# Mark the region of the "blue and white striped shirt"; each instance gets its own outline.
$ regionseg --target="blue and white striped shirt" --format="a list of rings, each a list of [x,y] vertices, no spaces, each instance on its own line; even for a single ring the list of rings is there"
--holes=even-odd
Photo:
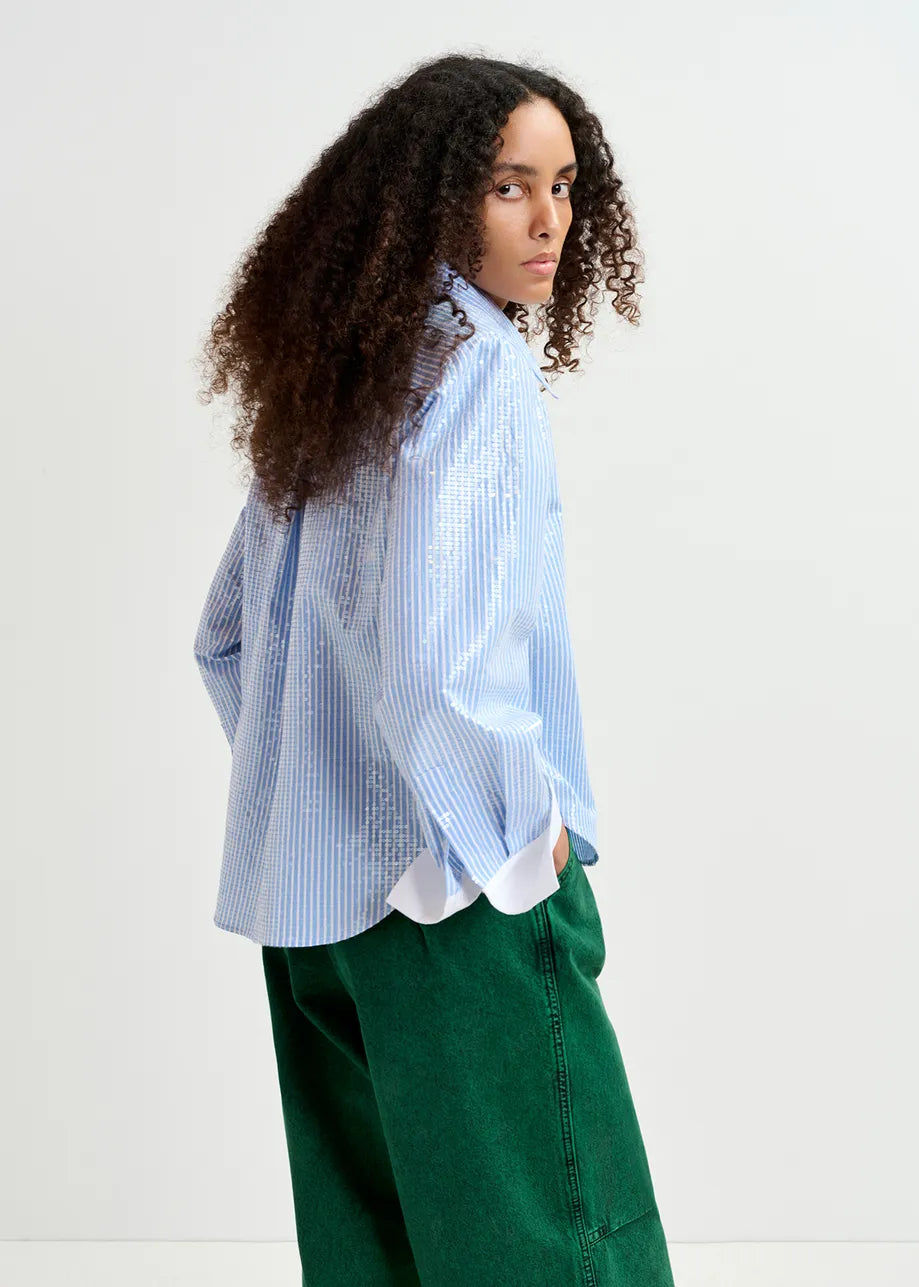
[[[572,837],[570,860],[596,863],[596,807],[590,786],[566,608],[562,514],[551,431],[539,386],[552,394],[529,346],[512,321],[476,286],[457,276],[451,291],[477,332],[451,355],[439,386],[427,398],[420,432],[403,436],[390,474],[370,464],[356,467],[342,499],[303,505],[288,524],[273,520],[254,480],[208,591],[194,642],[195,660],[233,752],[215,925],[265,945],[306,946],[343,940],[369,928],[397,908],[420,923],[436,922],[468,905],[482,892],[503,913],[524,912],[559,887],[551,854],[564,822]],[[460,325],[446,303],[431,307],[431,323],[449,330]],[[416,371],[433,377],[432,357],[420,352]]]

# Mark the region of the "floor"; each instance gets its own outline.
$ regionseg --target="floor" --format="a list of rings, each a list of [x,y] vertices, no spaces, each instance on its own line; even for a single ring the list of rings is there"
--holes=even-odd
[[[300,1266],[295,1243],[215,1243],[119,1242],[0,1242],[0,1282],[9,1287],[126,1287],[232,1287],[257,1283],[259,1287],[300,1287]],[[919,1243],[671,1243],[670,1248],[676,1287],[914,1287],[919,1281]]]

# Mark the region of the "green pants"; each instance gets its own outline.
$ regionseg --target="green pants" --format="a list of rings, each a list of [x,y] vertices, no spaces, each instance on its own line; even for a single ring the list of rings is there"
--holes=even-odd
[[[645,1151],[619,1047],[596,981],[606,959],[601,920],[589,879],[572,846],[558,889],[525,914],[507,915],[493,908],[485,895],[440,923],[422,926],[397,911],[359,935],[328,945],[262,948],[293,1190],[303,1287],[610,1287],[674,1287],[670,1263]]]

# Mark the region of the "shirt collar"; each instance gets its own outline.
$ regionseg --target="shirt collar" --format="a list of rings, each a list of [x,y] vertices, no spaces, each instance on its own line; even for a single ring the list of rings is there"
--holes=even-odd
[[[469,315],[477,327],[499,333],[506,333],[524,357],[540,384],[554,399],[560,397],[550,387],[527,341],[512,321],[485,292],[457,272],[452,287],[452,297]],[[443,283],[449,268],[447,264],[439,263],[440,278]]]

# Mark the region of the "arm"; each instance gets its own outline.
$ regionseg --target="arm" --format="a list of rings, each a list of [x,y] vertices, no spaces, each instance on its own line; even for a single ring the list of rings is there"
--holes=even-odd
[[[244,548],[245,510],[244,505],[236,522],[209,589],[194,641],[194,655],[202,678],[232,748],[241,705],[241,674],[242,576]]]
[[[428,413],[421,440],[403,449],[394,477],[379,615],[381,687],[374,706],[375,719],[395,762],[416,795],[428,848],[449,895],[465,875],[503,912],[524,911],[558,887],[552,857],[563,824],[541,749],[542,718],[530,706],[530,637],[539,615],[552,461],[531,376],[502,342],[488,338],[453,362]],[[438,919],[432,871],[424,874],[428,906],[398,882],[387,900],[418,920]]]

